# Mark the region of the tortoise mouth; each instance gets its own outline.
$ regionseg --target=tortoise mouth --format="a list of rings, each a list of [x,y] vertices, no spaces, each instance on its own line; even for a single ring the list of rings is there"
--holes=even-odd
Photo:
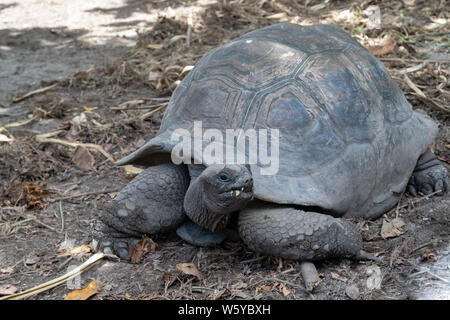
[[[221,192],[221,195],[224,195],[229,194],[233,196],[239,196],[242,194],[248,194],[253,192],[253,188],[252,184],[247,184],[247,185],[240,187],[234,187],[227,190],[223,192]]]

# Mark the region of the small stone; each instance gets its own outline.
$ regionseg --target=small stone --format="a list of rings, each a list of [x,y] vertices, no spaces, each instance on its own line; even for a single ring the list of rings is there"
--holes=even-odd
[[[360,292],[358,288],[355,284],[350,284],[352,285],[348,285],[345,289],[345,292],[348,297],[354,300],[358,299],[360,296]]]
[[[40,258],[33,254],[29,255],[28,255],[25,260],[25,264],[28,265],[32,265],[37,263],[40,259]]]

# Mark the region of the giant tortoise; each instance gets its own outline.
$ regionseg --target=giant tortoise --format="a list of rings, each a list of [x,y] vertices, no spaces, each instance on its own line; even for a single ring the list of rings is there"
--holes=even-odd
[[[341,257],[361,259],[370,257],[362,248],[362,240],[357,228],[345,218],[352,217],[375,219],[392,208],[406,189],[413,195],[446,192],[449,184],[447,170],[428,148],[437,134],[437,125],[425,114],[413,111],[401,90],[381,63],[353,38],[338,27],[331,25],[302,26],[288,23],[281,23],[253,31],[205,54],[177,87],[170,100],[158,134],[143,146],[118,162],[119,165],[131,164],[145,166],[145,170],[129,183],[103,210],[101,219],[104,224],[102,246],[105,252],[112,252],[126,259],[141,235],[155,235],[174,230],[185,240],[199,246],[220,242],[229,233],[223,232],[234,220],[240,237],[248,247],[263,254],[304,261]],[[265,165],[259,160],[249,162],[250,142],[246,140],[245,147],[238,150],[236,143],[248,129],[265,132],[273,149],[278,142],[278,171],[271,174],[264,174]],[[233,161],[207,162],[197,150],[189,154],[172,152],[181,141],[190,142],[200,138],[201,149],[211,144],[232,146]],[[224,141],[195,133],[195,123],[201,121],[202,130],[212,129],[226,136],[227,130],[237,129],[236,139]],[[234,157],[240,153],[244,155],[245,162],[238,162]],[[274,130],[278,130],[278,141],[269,139],[275,137]]]

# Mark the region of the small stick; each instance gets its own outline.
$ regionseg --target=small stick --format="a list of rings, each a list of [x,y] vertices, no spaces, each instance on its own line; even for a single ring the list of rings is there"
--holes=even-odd
[[[62,202],[60,199],[59,204],[59,205],[61,220],[61,228],[60,233],[63,233],[64,231],[64,226],[65,228],[64,221],[64,213],[62,209]]]
[[[163,104],[159,107],[149,112],[143,114],[139,116],[139,119],[144,120],[148,118],[152,115],[158,111],[159,111],[165,108],[165,107],[169,104],[165,103]]]
[[[450,60],[446,59],[411,59],[393,58],[377,58],[381,60],[381,61],[385,61],[389,62],[393,61],[408,62],[413,63],[417,62],[421,63],[421,62],[440,63],[449,63],[450,61]]]
[[[24,291],[20,293],[16,294],[9,295],[4,297],[0,297],[0,300],[19,300],[27,298],[48,290],[53,288],[82,273],[89,269],[93,266],[97,264],[102,258],[109,256],[103,253],[96,253],[81,265],[73,269],[64,275],[40,285]]]
[[[102,194],[116,192],[120,191],[121,190],[113,189],[106,189],[108,190],[100,191],[96,191],[83,193],[77,194],[72,195],[58,198],[52,199],[47,200],[51,202],[52,202],[70,199],[81,197],[85,196]]]
[[[189,12],[189,14],[187,19],[187,23],[188,29],[187,27],[186,42],[186,47],[188,48],[190,47],[190,43],[192,28],[192,12]]]
[[[309,292],[312,292],[314,288],[318,283],[320,280],[319,275],[315,266],[312,262],[301,262],[300,265],[300,270],[305,283],[306,290]]]
[[[47,91],[57,86],[58,83],[55,83],[51,85],[43,88],[40,88],[36,90],[29,92],[26,94],[22,96],[15,97],[11,100],[15,103],[23,100],[33,95]]]
[[[258,257],[246,260],[240,262],[240,264],[246,264],[254,262],[260,261],[266,258],[266,256],[262,256]]]
[[[424,196],[412,201],[408,202],[408,203],[401,206],[399,206],[399,209],[405,208],[412,204],[414,205],[415,204],[436,194],[441,192],[441,190],[439,190]]]
[[[421,249],[431,244],[433,244],[433,242],[431,241],[426,243],[425,243],[417,247],[412,250],[411,249],[410,255],[416,251]]]
[[[0,128],[0,132],[4,131],[8,128],[11,128],[25,125],[37,119],[37,117],[33,117],[31,118],[21,122],[16,122],[7,124],[1,127]]]
[[[36,140],[41,143],[54,143],[75,148],[79,146],[95,150],[101,153],[109,160],[114,163],[115,162],[111,155],[104,150],[101,146],[93,144],[87,143],[71,142],[60,139],[55,138],[51,138],[63,132],[63,130],[58,130],[53,132],[37,135],[35,137]]]

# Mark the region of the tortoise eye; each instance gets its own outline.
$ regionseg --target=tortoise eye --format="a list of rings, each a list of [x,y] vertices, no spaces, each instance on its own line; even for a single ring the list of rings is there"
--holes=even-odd
[[[231,178],[230,177],[227,173],[221,173],[219,176],[219,180],[223,182],[227,182],[230,181]]]

